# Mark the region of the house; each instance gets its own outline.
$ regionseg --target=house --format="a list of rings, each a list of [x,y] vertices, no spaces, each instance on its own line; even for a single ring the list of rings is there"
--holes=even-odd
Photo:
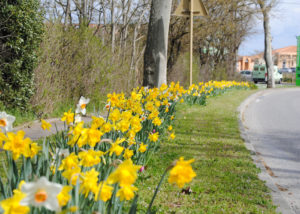
[[[274,65],[277,65],[279,69],[284,68],[289,68],[296,67],[297,57],[297,46],[289,46],[282,48],[273,50],[272,52]],[[253,70],[253,66],[256,64],[263,64],[265,63],[264,58],[264,53],[262,52],[260,53],[255,55],[249,56],[240,56],[238,57],[237,68],[238,71],[245,70]]]

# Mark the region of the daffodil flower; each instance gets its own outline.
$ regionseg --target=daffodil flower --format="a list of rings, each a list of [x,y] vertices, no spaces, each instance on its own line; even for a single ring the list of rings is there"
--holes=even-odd
[[[139,189],[131,185],[126,185],[122,187],[121,187],[118,191],[116,196],[121,198],[120,199],[121,201],[126,200],[131,200],[134,196],[134,192],[138,190]]]
[[[90,101],[90,99],[88,98],[84,98],[86,97],[81,96],[78,105],[77,103],[77,107],[75,113],[82,113],[84,116],[86,113],[86,106]]]
[[[44,120],[41,120],[41,124],[42,122],[41,127],[44,131],[45,130],[48,129],[46,130],[50,131],[50,128],[53,126],[51,124]]]
[[[57,198],[58,194],[62,191],[63,187],[62,185],[55,183],[49,182],[46,177],[41,177],[38,181],[34,182],[31,182],[23,184],[21,188],[21,191],[27,195],[21,200],[20,204],[26,206],[30,205],[36,207],[44,207],[52,211],[60,211],[61,207],[60,208],[59,202]]]
[[[11,131],[12,129],[12,125],[15,120],[15,117],[6,113],[7,112],[0,112],[0,128],[6,131]]]
[[[168,181],[170,183],[176,183],[179,188],[182,188],[186,182],[187,183],[188,183],[192,181],[192,180],[196,175],[191,166],[191,162],[192,164],[194,161],[194,159],[188,160],[184,160],[183,156],[182,158],[181,156],[180,159],[176,161],[176,165],[171,169],[170,174]]]
[[[82,120],[81,116],[79,115],[81,114],[76,114],[75,119],[75,123],[80,123]]]
[[[147,145],[144,145],[144,143],[141,143],[139,148],[138,151],[142,153],[144,153],[147,149]]]
[[[13,191],[14,193],[12,197],[4,200],[0,202],[0,204],[3,210],[4,210],[4,214],[11,214],[15,213],[22,214],[26,214],[30,212],[30,208],[27,206],[22,206],[20,203],[20,202],[25,196],[26,195],[19,190],[17,189]]]

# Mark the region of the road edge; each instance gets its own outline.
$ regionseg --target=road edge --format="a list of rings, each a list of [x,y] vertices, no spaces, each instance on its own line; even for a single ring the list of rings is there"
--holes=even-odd
[[[247,134],[246,129],[247,128],[244,124],[244,113],[248,106],[259,97],[264,95],[270,92],[273,89],[267,89],[265,90],[259,91],[251,95],[242,102],[238,108],[238,113],[239,117],[238,118],[240,134],[245,143],[246,148],[249,150],[254,163],[261,171],[258,176],[261,180],[265,181],[266,186],[270,189],[270,193],[274,204],[278,208],[275,210],[279,213],[290,214],[295,214],[295,213],[284,196],[282,194],[275,184],[275,183],[271,176],[269,175],[258,154],[251,142]]]

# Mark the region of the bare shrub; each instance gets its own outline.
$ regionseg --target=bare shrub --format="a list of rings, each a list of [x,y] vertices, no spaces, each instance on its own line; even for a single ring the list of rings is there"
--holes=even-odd
[[[40,59],[39,64],[35,72],[35,79],[36,93],[32,100],[32,104],[38,109],[43,109],[44,113],[52,112],[60,103],[70,102],[74,103],[78,100],[80,96],[88,96],[95,100],[103,98],[109,92],[114,91],[119,92],[123,91],[125,92],[131,89],[134,76],[130,70],[128,60],[124,59],[120,60],[117,55],[113,57],[109,47],[102,45],[102,39],[94,34],[93,29],[82,27],[78,28],[72,27],[67,28],[60,24],[56,23],[48,23],[46,29],[46,34],[40,49]]]

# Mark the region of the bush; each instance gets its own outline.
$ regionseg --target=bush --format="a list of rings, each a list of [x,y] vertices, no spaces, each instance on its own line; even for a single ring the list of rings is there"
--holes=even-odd
[[[43,18],[41,13],[39,10],[39,0],[5,0],[0,2],[0,49],[1,47],[0,56],[0,87],[1,91],[0,96],[0,102],[2,102],[6,108],[14,108],[27,109],[29,101],[34,92],[33,83],[33,71],[36,65],[37,60],[37,56],[36,52],[40,44],[43,31]]]
[[[36,93],[32,100],[35,109],[40,109],[45,113],[50,113],[66,103],[74,103],[81,96],[87,96],[92,97],[92,103],[98,102],[103,99],[104,95],[110,91],[115,91],[119,92],[132,90],[133,86],[134,77],[129,71],[128,59],[122,60],[116,54],[112,54],[109,46],[104,46],[100,37],[94,34],[95,29],[84,27],[77,28],[70,26],[66,27],[59,23],[53,23],[47,23],[45,36],[40,48],[40,57],[39,64],[35,71],[35,77]]]

